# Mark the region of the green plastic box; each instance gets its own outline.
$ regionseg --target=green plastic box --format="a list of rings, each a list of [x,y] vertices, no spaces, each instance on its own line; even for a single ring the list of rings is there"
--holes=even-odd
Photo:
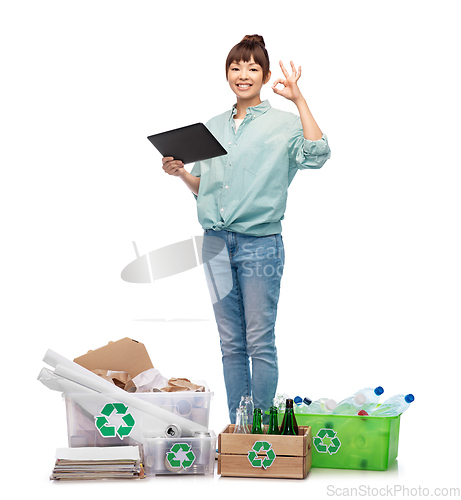
[[[295,413],[297,425],[312,426],[312,467],[325,468],[371,470],[387,470],[396,459],[398,451],[400,416],[390,417],[378,417],[334,415],[328,414],[305,414]],[[279,425],[283,418],[283,412],[279,416]]]

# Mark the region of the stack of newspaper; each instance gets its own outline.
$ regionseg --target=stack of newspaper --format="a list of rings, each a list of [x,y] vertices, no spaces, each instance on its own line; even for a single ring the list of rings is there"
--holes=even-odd
[[[137,446],[121,446],[117,447],[93,447],[71,448],[63,448],[57,449],[55,466],[49,479],[56,480],[75,480],[98,479],[126,479],[145,478],[145,473],[141,458],[140,448]]]

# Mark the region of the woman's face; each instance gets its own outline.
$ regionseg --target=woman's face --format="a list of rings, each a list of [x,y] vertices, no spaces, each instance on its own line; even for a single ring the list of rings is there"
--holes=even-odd
[[[270,71],[265,81],[263,83],[263,71],[260,65],[254,62],[253,56],[250,61],[246,62],[241,61],[237,63],[235,61],[229,66],[228,75],[228,81],[231,88],[238,98],[247,99],[251,99],[259,95],[262,87],[270,78]]]

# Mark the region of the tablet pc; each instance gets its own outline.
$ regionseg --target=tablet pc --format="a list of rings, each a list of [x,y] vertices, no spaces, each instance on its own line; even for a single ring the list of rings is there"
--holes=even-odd
[[[171,156],[176,160],[180,160],[185,164],[203,160],[227,154],[227,152],[202,122],[179,128],[146,137],[164,157]]]

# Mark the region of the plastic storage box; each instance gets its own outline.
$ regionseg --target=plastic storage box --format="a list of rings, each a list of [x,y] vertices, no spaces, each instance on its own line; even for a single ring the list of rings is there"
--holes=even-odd
[[[370,470],[387,470],[397,457],[398,451],[400,416],[392,417],[351,416],[324,414],[305,414],[295,413],[298,426],[311,426],[312,432],[312,467],[326,468]],[[279,416],[279,424],[283,418],[283,412]]]
[[[217,437],[213,431],[209,431],[197,437],[176,439],[160,438],[147,439],[143,447],[145,471],[148,476],[157,475],[171,475],[194,474],[214,475],[215,458]]]
[[[107,401],[99,395],[76,394],[63,394],[66,405],[68,440],[69,447],[97,446],[109,446],[132,445],[145,442],[145,440],[160,435],[164,435],[165,426],[159,426],[156,421],[145,414],[113,401],[111,397],[107,395]],[[204,392],[169,392],[135,393],[134,396],[198,424],[208,429],[212,392],[207,390]],[[207,388],[206,384],[201,383]]]

